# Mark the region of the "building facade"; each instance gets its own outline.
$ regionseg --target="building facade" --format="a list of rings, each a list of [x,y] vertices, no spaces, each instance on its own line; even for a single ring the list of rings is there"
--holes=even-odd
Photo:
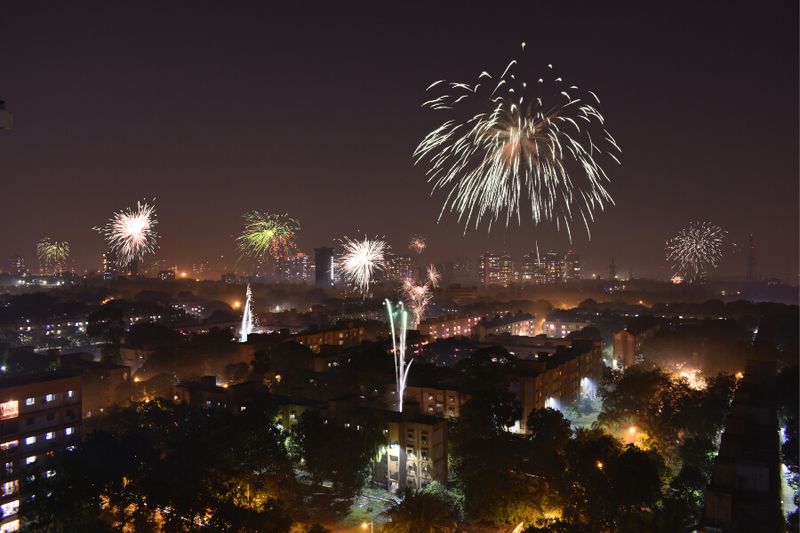
[[[3,466],[0,473],[0,532],[5,533],[19,530],[24,527],[18,516],[20,506],[25,505],[32,495],[20,493],[23,476],[51,476],[56,473],[47,469],[47,458],[57,451],[74,446],[79,440],[81,421],[81,378],[58,372],[48,372],[0,380],[0,460]]]

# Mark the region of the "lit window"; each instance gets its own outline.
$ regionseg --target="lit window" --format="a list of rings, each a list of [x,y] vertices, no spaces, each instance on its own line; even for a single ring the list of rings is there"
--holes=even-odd
[[[53,470],[47,470],[45,473],[47,478],[50,478],[54,476],[55,475],[55,471]]]
[[[17,492],[19,487],[19,484],[17,480],[12,480],[14,481],[10,481],[3,483],[0,487],[0,493],[3,496],[8,496]]]
[[[74,432],[74,428],[72,427],[70,427],[65,429],[65,435],[69,436],[70,434],[71,436]]]
[[[20,523],[18,519],[0,525],[0,533],[10,533],[15,532],[20,530]]]
[[[30,456],[26,458],[25,462],[27,463],[25,464],[31,464],[35,462],[37,458],[37,456],[33,455],[35,456]]]
[[[0,510],[2,510],[2,516],[9,516],[13,515],[17,513],[19,508],[19,500],[13,500],[4,504],[0,505]]]
[[[31,445],[36,443],[36,437],[34,436],[30,436],[25,439],[25,444],[27,445]]]
[[[0,451],[5,451],[18,447],[18,440],[14,440],[12,441],[8,441],[1,444],[0,445]]]
[[[35,398],[27,398],[25,402],[26,406],[30,406],[35,404]]]
[[[19,412],[18,407],[18,400],[10,400],[0,404],[0,419],[9,419],[17,417]]]
[[[67,398],[73,398],[75,394],[75,391],[71,390],[68,390],[66,394]]]
[[[47,440],[51,440],[55,437],[55,433],[53,432],[48,432],[47,434],[46,432],[45,439]]]
[[[55,395],[51,393],[52,394],[47,394],[45,397],[45,403],[55,401]]]

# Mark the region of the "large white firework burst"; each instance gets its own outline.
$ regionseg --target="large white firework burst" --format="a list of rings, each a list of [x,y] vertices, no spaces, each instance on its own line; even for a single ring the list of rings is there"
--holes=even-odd
[[[667,241],[666,246],[666,259],[672,263],[675,274],[691,282],[703,279],[712,269],[716,268],[722,256],[722,248],[724,239],[727,232],[718,226],[708,222],[691,222],[688,227],[681,230],[678,234]]]
[[[588,234],[595,212],[614,202],[606,188],[609,178],[601,165],[602,160],[609,159],[618,164],[621,150],[604,125],[605,119],[598,109],[599,100],[595,93],[568,84],[554,74],[552,65],[548,65],[543,76],[529,79],[532,70],[523,65],[525,43],[522,43],[522,55],[510,62],[498,77],[483,71],[475,83],[436,81],[427,88],[434,93],[422,106],[433,110],[448,113],[451,117],[423,138],[414,153],[415,163],[426,162],[429,182],[434,183],[434,190],[448,190],[440,219],[446,210],[454,211],[467,230],[472,222],[476,228],[485,220],[490,228],[494,222],[503,221],[507,226],[513,217],[520,223],[529,212],[534,224],[551,221],[559,229],[563,226],[572,240],[571,224],[575,220],[582,221]]]
[[[385,269],[385,261],[389,251],[389,245],[383,240],[378,238],[372,239],[365,236],[362,240],[352,239],[345,236],[341,241],[344,252],[337,261],[337,267],[342,271],[347,282],[362,294],[362,298],[366,298],[375,273]]]
[[[123,267],[136,260],[141,260],[147,254],[155,251],[159,235],[154,228],[158,222],[154,205],[143,202],[137,202],[136,206],[115,212],[104,226],[94,229],[103,234],[110,248],[116,252],[118,264]]]

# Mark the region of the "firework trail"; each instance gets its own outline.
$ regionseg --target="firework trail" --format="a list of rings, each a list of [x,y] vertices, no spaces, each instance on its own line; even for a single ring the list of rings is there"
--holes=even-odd
[[[522,54],[519,60],[512,60],[499,77],[483,71],[474,83],[436,81],[426,89],[434,94],[422,106],[447,113],[451,117],[425,136],[414,152],[415,164],[426,163],[428,179],[434,190],[447,190],[447,196],[439,218],[448,210],[456,213],[466,230],[473,222],[476,230],[485,219],[489,226],[503,219],[506,227],[513,217],[520,223],[529,210],[534,224],[549,222],[564,228],[572,240],[571,223],[576,220],[582,221],[588,233],[595,212],[614,202],[605,187],[610,180],[601,164],[601,159],[610,159],[619,165],[620,148],[605,127],[597,96],[592,91],[582,91],[553,74],[552,65],[548,65],[545,76],[527,81],[530,70],[521,63],[524,59]]]
[[[154,228],[158,222],[154,205],[150,205],[145,202],[137,202],[136,207],[115,212],[104,226],[93,228],[104,236],[110,248],[116,252],[119,266],[124,267],[136,260],[141,260],[146,254],[154,252],[159,235]]]
[[[276,259],[289,256],[296,247],[295,238],[300,229],[299,223],[286,215],[279,215],[260,212],[255,210],[243,214],[244,224],[242,233],[236,238],[237,244],[241,257],[250,257],[260,260],[265,260],[271,257]]]
[[[56,273],[66,271],[68,259],[70,254],[70,246],[68,241],[53,241],[48,236],[38,241],[36,246],[37,254],[40,264],[41,270]]]
[[[435,266],[431,265],[427,268],[425,283],[416,283],[407,279],[402,286],[402,292],[406,304],[414,316],[414,324],[419,325],[433,297],[433,289],[436,288],[440,280],[440,275]]]
[[[362,294],[362,298],[366,298],[374,274],[385,269],[385,259],[389,252],[389,245],[381,239],[370,239],[366,236],[361,240],[357,240],[346,237],[340,241],[345,251],[337,261],[337,266],[342,270],[346,281]]]
[[[419,235],[415,235],[410,238],[408,246],[409,250],[417,254],[421,254],[425,250],[427,245],[425,237]]]
[[[716,268],[722,256],[722,249],[724,238],[727,233],[718,226],[707,222],[692,222],[688,227],[681,230],[678,234],[667,241],[666,246],[666,260],[672,262],[676,277],[681,277],[691,282],[703,279],[711,269]]]
[[[398,411],[403,412],[403,399],[408,377],[413,360],[406,361],[407,346],[406,345],[408,314],[401,301],[396,310],[392,306],[390,300],[386,298],[385,302],[391,331],[396,380],[396,391],[398,398]]]

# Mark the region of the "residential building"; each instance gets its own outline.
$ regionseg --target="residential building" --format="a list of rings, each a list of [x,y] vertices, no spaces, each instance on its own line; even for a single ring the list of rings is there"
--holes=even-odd
[[[572,283],[580,281],[582,277],[580,259],[579,255],[570,250],[566,253],[564,261],[564,280],[568,283]]]
[[[338,326],[333,328],[315,331],[316,330],[309,330],[296,335],[292,340],[311,349],[312,352],[319,353],[322,346],[327,345],[348,347],[360,344],[365,338],[365,327],[349,324],[342,327]]]
[[[412,403],[406,406],[403,413],[393,412],[386,412],[387,422],[386,432],[389,443],[380,454],[380,458],[373,463],[373,482],[393,492],[401,488],[421,489],[435,480],[446,485],[448,468],[448,423],[442,418],[420,415]]]
[[[480,340],[490,335],[499,335],[505,333],[512,335],[525,336],[535,336],[535,323],[534,316],[528,313],[524,313],[520,311],[515,314],[510,313],[503,315],[497,315],[492,318],[485,318],[479,321],[473,328],[472,335]]]
[[[314,269],[315,285],[319,287],[331,287],[335,284],[334,256],[334,252],[333,248],[321,247],[315,249]]]
[[[414,279],[414,272],[415,268],[413,256],[404,254],[402,255],[390,256],[386,262],[386,279],[393,281],[409,281]]]
[[[0,380],[0,461],[3,465],[0,471],[0,532],[4,533],[21,530],[26,525],[19,520],[19,509],[37,495],[20,493],[23,476],[53,476],[54,472],[48,469],[48,458],[58,451],[69,448],[79,441],[81,421],[81,378],[64,372],[46,372],[7,378]]]
[[[471,336],[473,327],[481,320],[481,315],[470,315],[462,316],[450,315],[443,318],[431,319],[424,320],[418,324],[417,329],[422,335],[428,336],[430,340],[445,339],[450,337],[465,336]]]
[[[700,533],[724,532],[739,533],[755,531],[783,531],[785,526],[781,510],[781,474],[779,428],[777,412],[773,400],[772,386],[776,372],[775,361],[749,361],[745,368],[744,376],[736,391],[723,431],[718,454],[715,458],[711,481],[705,492],[703,517],[699,529]]]
[[[579,331],[591,325],[591,323],[586,321],[572,318],[565,318],[553,317],[544,321],[542,327],[542,332],[549,337],[556,338],[565,338],[571,333]]]
[[[314,275],[314,263],[309,255],[299,252],[279,259],[277,268],[279,280],[292,283],[310,283]]]

